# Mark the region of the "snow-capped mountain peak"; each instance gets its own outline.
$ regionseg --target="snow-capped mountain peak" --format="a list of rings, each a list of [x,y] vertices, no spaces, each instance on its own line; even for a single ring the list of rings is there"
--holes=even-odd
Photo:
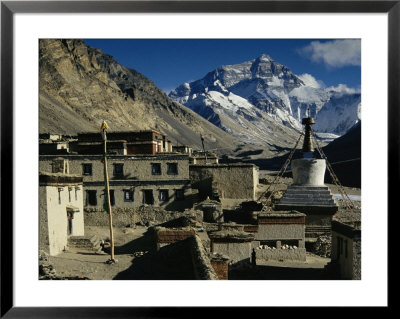
[[[307,108],[312,116],[316,118],[318,125],[314,126],[321,132],[342,135],[359,120],[360,94],[346,90],[346,86],[339,86],[335,88],[324,89],[310,74],[295,75],[290,69],[271,58],[268,54],[263,54],[255,59],[232,65],[224,65],[208,73],[201,79],[188,83],[184,83],[171,92],[169,96],[178,102],[187,106],[201,115],[216,125],[247,142],[262,144],[269,139],[270,131],[265,128],[272,124],[294,132],[302,129],[301,120],[305,115]]]

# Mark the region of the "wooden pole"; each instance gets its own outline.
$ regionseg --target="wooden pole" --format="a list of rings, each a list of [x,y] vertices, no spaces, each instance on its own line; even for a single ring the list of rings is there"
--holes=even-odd
[[[109,215],[109,224],[110,234],[111,254],[111,261],[113,262],[115,261],[114,256],[114,240],[112,224],[112,215],[110,198],[109,183],[108,171],[107,162],[107,155],[106,157],[107,151],[107,139],[105,130],[103,130],[104,144],[104,166],[105,182],[107,201],[107,208]]]

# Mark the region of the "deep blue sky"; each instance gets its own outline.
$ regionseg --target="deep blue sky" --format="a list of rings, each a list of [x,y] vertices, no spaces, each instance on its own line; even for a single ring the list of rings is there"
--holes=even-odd
[[[188,82],[199,79],[209,72],[222,65],[236,64],[253,59],[265,53],[278,62],[285,65],[297,75],[307,73],[324,83],[326,87],[335,86],[339,84],[344,84],[351,88],[360,89],[361,77],[361,68],[358,62],[347,62],[356,58],[360,59],[359,49],[349,48],[348,43],[336,42],[332,40],[315,40],[296,39],[290,40],[232,39],[84,39],[85,43],[90,46],[101,49],[104,53],[112,55],[120,64],[133,69],[143,74],[153,81],[158,87],[168,92],[184,82]],[[313,60],[312,53],[321,55]],[[313,40],[315,44],[311,50],[310,44]],[[333,63],[327,62],[329,58]],[[333,43],[333,47],[328,45]]]

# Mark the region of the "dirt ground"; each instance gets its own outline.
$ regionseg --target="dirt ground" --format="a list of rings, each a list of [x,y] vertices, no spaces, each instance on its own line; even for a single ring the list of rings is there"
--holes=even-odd
[[[149,235],[146,227],[139,227],[135,228],[114,228],[115,244],[115,256],[117,263],[108,265],[106,261],[111,258],[109,254],[100,255],[83,249],[71,249],[56,256],[48,256],[48,263],[54,266],[57,276],[68,277],[86,277],[92,280],[127,280],[131,279],[152,280],[172,279],[177,280],[193,279],[189,269],[180,268],[176,266],[187,263],[187,256],[176,246],[168,253],[168,246],[164,248],[166,254],[177,254],[171,258],[166,258],[155,252],[152,239]],[[287,261],[283,262],[273,261],[258,261],[256,268],[247,267],[231,271],[229,275],[231,280],[270,280],[323,279],[323,268],[331,260],[308,253],[306,262]],[[94,234],[105,239],[109,234],[109,228],[89,226],[85,228],[87,236]],[[172,271],[176,268],[180,271]]]
[[[135,253],[152,250],[152,243],[149,237],[144,235],[147,231],[147,227],[138,226],[135,228],[114,228],[115,256],[117,263],[109,264],[104,263],[110,258],[110,254],[99,255],[84,249],[71,249],[56,256],[52,256],[48,257],[48,261],[55,268],[57,275],[66,277],[71,276],[76,276],[87,277],[94,280],[110,280],[117,276],[120,272],[124,271],[130,267],[134,259],[140,257],[135,257]],[[100,238],[109,238],[109,227],[87,226],[85,229],[85,236],[89,236],[96,235]],[[140,242],[136,241],[140,238]]]

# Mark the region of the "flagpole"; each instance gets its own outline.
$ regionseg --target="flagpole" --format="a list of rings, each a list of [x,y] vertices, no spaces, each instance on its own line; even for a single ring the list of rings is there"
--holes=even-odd
[[[102,130],[102,135],[104,142],[104,172],[106,193],[107,203],[107,210],[109,214],[109,225],[110,235],[111,253],[111,257],[109,261],[112,263],[116,262],[116,261],[114,257],[114,240],[112,224],[112,214],[110,198],[109,183],[108,171],[107,158],[107,141],[106,130],[108,127],[107,122],[106,124],[104,120],[101,128]]]

